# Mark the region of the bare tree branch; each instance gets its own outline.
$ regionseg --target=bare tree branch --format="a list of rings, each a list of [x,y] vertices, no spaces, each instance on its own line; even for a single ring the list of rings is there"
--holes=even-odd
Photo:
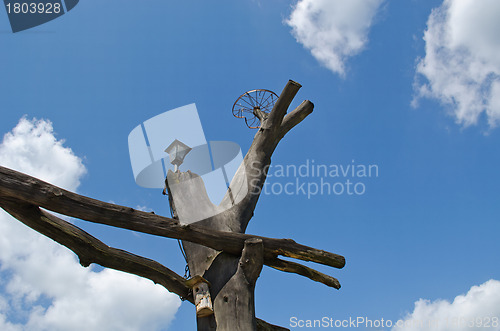
[[[237,181],[242,181],[242,177],[245,175],[249,190],[245,198],[237,206],[237,213],[240,221],[239,225],[243,233],[251,219],[265,182],[272,155],[279,142],[287,132],[305,118],[313,109],[313,104],[306,101],[294,111],[285,117],[288,108],[301,86],[300,84],[290,80],[285,87],[269,115],[256,134],[242,164],[233,179],[234,186],[238,187]]]
[[[295,81],[289,80],[279,97],[268,117],[266,121],[262,124],[261,129],[271,129],[275,132],[280,127],[284,116],[291,102],[301,87],[301,85]]]
[[[1,207],[14,217],[29,227],[73,251],[79,258],[81,266],[88,267],[92,262],[105,267],[129,273],[152,280],[153,282],[161,285],[169,291],[178,295],[193,304],[193,298],[189,287],[185,285],[186,279],[155,261],[118,249],[110,247],[79,228],[35,206],[17,200],[0,199]],[[257,330],[263,331],[280,330],[289,330],[272,324],[257,318]]]
[[[307,100],[286,116],[287,109],[302,85],[290,80],[285,87],[270,113],[265,114],[254,108],[254,114],[260,119],[261,125],[241,165],[233,179],[229,190],[215,214],[192,225],[181,225],[177,219],[164,217],[96,200],[67,191],[32,177],[0,166],[0,205],[21,221],[73,250],[79,256],[81,264],[85,266],[93,262],[112,268],[143,276],[161,284],[173,292],[183,296],[188,290],[181,277],[156,262],[107,246],[82,230],[40,209],[40,207],[84,220],[165,237],[181,239],[188,257],[189,266],[198,275],[205,274],[212,285],[216,311],[214,315],[197,319],[198,329],[228,331],[233,330],[234,322],[239,320],[243,329],[274,330],[287,330],[255,318],[254,299],[254,286],[263,264],[282,271],[295,273],[338,289],[340,285],[337,279],[300,264],[279,259],[278,255],[319,263],[338,268],[344,267],[345,261],[343,256],[299,244],[290,239],[277,239],[243,234],[252,216],[266,179],[273,152],[283,137],[313,111],[314,105]],[[191,194],[184,196],[177,194],[173,197],[179,201],[180,210],[189,216],[190,208],[201,208],[201,202]],[[175,212],[175,206],[167,183],[171,206]],[[185,176],[196,176],[189,172],[180,174]],[[204,204],[209,210],[212,204]]]
[[[264,321],[260,319],[256,318],[257,324],[257,330],[260,331],[289,331],[289,329],[274,325],[271,324]]]
[[[256,318],[257,322],[257,331],[290,331],[290,329],[268,323],[258,318]]]
[[[294,127],[298,124],[310,114],[312,113],[314,107],[313,103],[308,100],[305,100],[296,108],[285,117],[281,125],[280,135],[280,139]]]
[[[92,262],[105,267],[141,276],[161,285],[171,292],[176,294],[191,301],[193,300],[189,293],[189,289],[184,283],[185,279],[171,270],[157,262],[125,251],[108,246],[96,238],[72,224],[38,208],[38,207],[19,200],[14,200],[0,199],[0,206],[10,214],[26,225],[73,251],[79,258],[81,266],[88,267]]]
[[[341,285],[337,279],[313,269],[297,263],[283,260],[277,258],[272,261],[268,261],[267,265],[275,269],[286,272],[295,273],[301,275],[317,282],[320,282],[328,286],[333,288],[340,289]]]
[[[265,264],[279,255],[318,263],[341,269],[345,264],[344,257],[333,253],[298,244],[290,239],[277,239],[250,235],[241,233],[216,231],[202,228],[192,225],[182,225],[176,220],[122,206],[111,204],[79,195],[65,190],[25,174],[0,166],[0,196],[15,198],[55,212],[88,221],[166,237],[184,240],[207,246],[219,251],[223,251],[239,256],[243,248],[245,240],[252,238],[262,239],[264,246],[264,258]]]
[[[268,323],[258,318],[256,318],[257,322],[257,331],[290,331],[290,329]]]

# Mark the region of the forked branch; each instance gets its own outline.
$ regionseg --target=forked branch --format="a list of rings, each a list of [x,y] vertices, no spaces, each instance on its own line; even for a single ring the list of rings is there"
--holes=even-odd
[[[233,179],[234,187],[243,187],[248,183],[248,191],[242,190],[241,201],[229,209],[205,220],[207,224],[222,224],[232,232],[215,231],[211,226],[203,227],[201,222],[196,225],[181,225],[178,220],[136,210],[96,200],[67,191],[35,178],[0,166],[0,206],[24,223],[74,251],[79,256],[81,265],[87,266],[92,263],[138,275],[150,279],[182,297],[186,297],[193,302],[183,278],[157,262],[106,245],[79,228],[39,208],[43,208],[66,215],[88,221],[170,238],[179,239],[204,246],[203,249],[212,251],[206,247],[241,257],[239,262],[245,278],[250,284],[255,283],[263,263],[280,271],[295,273],[337,289],[341,287],[337,279],[300,264],[278,259],[278,255],[318,263],[341,269],[345,264],[344,257],[333,253],[298,244],[289,239],[277,239],[243,234],[252,216],[264,184],[273,153],[281,139],[313,111],[314,105],[307,99],[286,116],[288,108],[302,85],[290,80],[286,85],[269,115],[257,112],[255,115],[260,119],[261,125],[241,165]],[[287,330],[273,325],[257,319],[257,330]],[[234,197],[230,194],[224,198],[223,202],[228,199]],[[251,320],[255,328],[254,314]],[[196,208],[196,200],[191,205]]]
[[[308,100],[305,100],[296,108],[285,117],[281,125],[279,140],[294,127],[302,121],[307,116],[312,113],[314,107],[313,103]]]
[[[285,135],[295,126],[308,116],[313,111],[314,105],[309,101],[305,101],[286,116],[285,115],[289,107],[295,96],[301,87],[299,83],[289,80],[279,97],[276,103],[266,119],[262,122],[261,127],[256,134],[250,147],[244,159],[244,162],[234,177],[233,181],[239,181],[241,176],[246,176],[246,180],[249,185],[249,189],[245,199],[238,205],[238,213],[240,217],[240,228],[244,230],[252,217],[265,182],[273,153],[278,144]]]
[[[277,130],[281,125],[283,119],[293,99],[301,87],[301,85],[295,81],[289,80],[282,92],[279,98],[273,108],[267,120],[262,124],[262,128],[265,129]]]

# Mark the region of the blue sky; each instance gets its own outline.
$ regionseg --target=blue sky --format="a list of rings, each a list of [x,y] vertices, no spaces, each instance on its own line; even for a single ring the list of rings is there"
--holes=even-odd
[[[134,183],[126,139],[130,131],[143,121],[168,110],[196,102],[207,140],[236,141],[246,153],[255,133],[230,113],[237,96],[250,89],[265,88],[279,93],[290,78],[303,85],[291,107],[308,98],[315,104],[314,112],[283,139],[273,156],[273,164],[300,166],[308,161],[326,165],[377,164],[378,176],[352,179],[363,183],[366,190],[363,195],[301,195],[270,194],[261,196],[247,233],[294,240],[298,242],[344,255],[348,262],[343,270],[313,266],[341,280],[340,292],[301,277],[265,268],[256,285],[256,313],[265,321],[291,328],[291,317],[306,321],[326,317],[342,320],[352,318],[427,320],[436,316],[443,324],[446,317],[500,317],[498,256],[500,227],[498,198],[499,176],[500,63],[496,55],[500,49],[497,18],[500,8],[496,1],[390,1],[368,0],[346,1],[217,1],[144,1],[81,1],[72,11],[40,27],[12,34],[5,11],[0,10],[0,132],[5,135],[18,127],[0,146],[0,163],[40,176],[40,171],[55,183],[95,198],[168,215],[168,203],[159,190],[141,188]],[[3,245],[0,260],[0,324],[16,330],[27,324],[36,329],[64,327],[50,320],[51,307],[63,305],[64,293],[34,283],[16,261],[22,258],[5,253],[8,247],[17,247],[15,231],[8,226],[13,222],[3,215],[0,220],[14,235]],[[176,241],[75,221],[80,226],[108,244],[153,258],[182,275],[184,266]],[[158,307],[164,301],[169,314],[153,311],[148,318],[158,324],[137,324],[137,329],[188,330],[196,328],[192,304],[177,302],[174,296],[155,296],[143,295],[144,307]],[[269,183],[285,183],[296,178],[269,178]],[[78,276],[99,279],[99,267],[91,273]],[[146,294],[162,291],[141,283]],[[53,130],[46,123],[32,122],[33,118],[52,122]],[[51,173],[68,166],[68,174]],[[87,303],[89,315],[93,313],[90,294]],[[450,326],[438,330],[466,330]],[[346,178],[325,178],[333,183]],[[132,301],[136,293],[123,294]],[[47,257],[47,269],[53,261]],[[319,179],[304,178],[308,183]]]

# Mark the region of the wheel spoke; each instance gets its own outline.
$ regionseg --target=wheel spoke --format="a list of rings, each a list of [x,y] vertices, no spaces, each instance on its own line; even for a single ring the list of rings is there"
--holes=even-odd
[[[262,111],[266,113],[270,113],[278,97],[275,93],[269,90],[261,89],[257,89],[246,92],[239,97],[234,104],[232,110],[235,117],[241,118],[245,118],[245,124],[250,128],[259,128],[261,124],[259,118],[257,118],[253,112],[255,108],[259,108]]]
[[[241,100],[245,102],[253,109],[254,105],[246,100],[247,99],[243,97]]]

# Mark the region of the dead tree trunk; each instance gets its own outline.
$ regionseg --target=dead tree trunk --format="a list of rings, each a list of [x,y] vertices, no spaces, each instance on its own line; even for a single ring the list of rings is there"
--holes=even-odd
[[[254,296],[255,284],[263,265],[263,248],[262,239],[246,239],[241,256],[237,256],[219,251],[197,244],[186,241],[181,242],[186,254],[191,275],[199,275],[210,282],[210,294],[213,301],[214,314],[197,318],[198,330],[217,330],[222,331],[256,330]],[[202,181],[197,175],[190,172],[181,173],[169,171],[167,178],[167,189],[169,193],[169,198],[174,218],[179,218],[178,208],[186,213],[190,211],[199,213],[201,208],[216,209],[209,199]],[[232,217],[231,213],[223,213],[206,220],[197,223],[196,225],[204,228],[230,232],[239,219]],[[179,196],[179,191],[174,201],[169,183],[178,183],[188,181],[196,183],[189,192],[183,191],[184,196]],[[193,201],[197,201],[195,211],[192,205]]]
[[[264,264],[278,270],[295,273],[339,290],[340,285],[337,279],[300,264],[279,259],[278,255],[319,263],[337,268],[343,268],[346,260],[342,256],[296,243],[289,239],[276,239],[250,235],[244,233],[252,216],[264,184],[273,153],[280,140],[296,125],[312,112],[314,104],[305,100],[294,110],[285,116],[291,102],[301,85],[289,80],[269,115],[264,117],[260,114],[261,125],[247,154],[232,181],[228,192],[219,206],[214,206],[208,198],[202,181],[197,181],[198,176],[190,172],[169,172],[167,176],[168,187],[174,218],[168,218],[96,200],[67,191],[35,178],[0,166],[0,207],[28,226],[72,250],[78,255],[81,264],[86,267],[93,263],[147,278],[193,303],[194,299],[189,287],[181,276],[155,261],[106,245],[79,228],[41,209],[42,208],[83,220],[181,240],[186,251],[192,275],[202,276],[212,284],[210,290],[213,301],[214,315],[197,319],[198,330],[232,331],[237,330],[287,330],[255,318],[254,293],[256,281]],[[182,225],[182,219],[200,211],[205,211],[211,215],[194,224]],[[171,186],[187,180],[193,180],[197,183],[181,194],[176,193]]]
[[[261,121],[261,127],[257,133],[244,161],[232,182],[228,193],[220,206],[214,206],[209,199],[202,181],[197,175],[188,171],[183,173],[169,171],[166,182],[170,202],[174,217],[180,220],[192,218],[201,212],[213,216],[196,223],[200,227],[222,231],[243,233],[251,218],[264,183],[273,152],[279,142],[291,128],[312,112],[313,104],[306,100],[294,111],[285,117],[288,107],[301,86],[297,82],[289,81],[268,117],[257,114]],[[198,331],[211,331],[256,330],[254,299],[255,283],[260,273],[263,259],[259,244],[255,243],[250,247],[246,241],[241,256],[235,256],[196,244],[184,241],[183,246],[186,253],[191,274],[202,276],[211,283],[210,291],[214,307],[214,315],[197,318]],[[191,183],[189,189],[173,191],[170,187],[187,182]],[[247,185],[245,197],[235,197],[242,185]],[[229,201],[241,201],[234,206],[229,207]]]

